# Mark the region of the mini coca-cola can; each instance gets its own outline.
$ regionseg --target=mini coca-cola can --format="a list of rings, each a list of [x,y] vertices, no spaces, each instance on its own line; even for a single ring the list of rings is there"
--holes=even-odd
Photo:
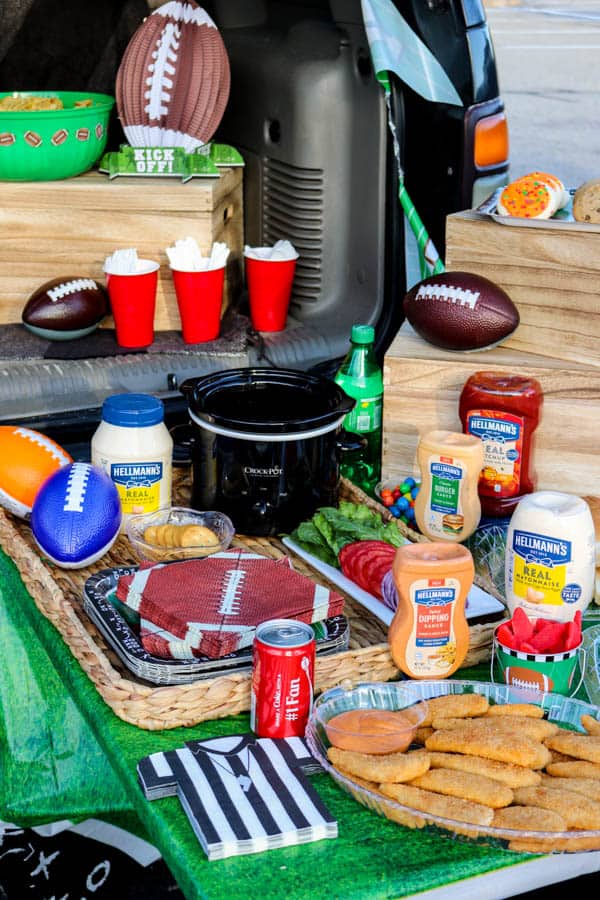
[[[312,707],[315,657],[315,639],[311,625],[294,620],[276,619],[267,621],[257,627],[253,647],[253,667],[251,705],[251,728],[259,737],[278,738],[304,735],[308,718]]]

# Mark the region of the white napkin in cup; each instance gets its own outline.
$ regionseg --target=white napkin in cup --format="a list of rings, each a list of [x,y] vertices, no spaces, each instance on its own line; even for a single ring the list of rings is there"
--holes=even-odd
[[[115,250],[110,256],[106,257],[103,268],[104,272],[117,275],[122,274],[135,274],[138,270],[138,263],[137,250],[134,248]]]
[[[114,275],[137,275],[146,274],[154,271],[159,268],[159,264],[152,260],[138,258],[136,249],[134,248],[115,250],[110,256],[106,257],[103,267],[103,271],[107,274]]]
[[[214,242],[209,256],[204,257],[196,240],[189,236],[183,239],[177,240],[173,246],[165,248],[171,268],[180,271],[189,271],[193,272],[219,269],[225,267],[230,250],[226,244],[221,242]]]
[[[254,259],[280,261],[296,259],[300,256],[289,240],[279,240],[271,247],[249,247],[247,244],[244,249],[244,255]]]

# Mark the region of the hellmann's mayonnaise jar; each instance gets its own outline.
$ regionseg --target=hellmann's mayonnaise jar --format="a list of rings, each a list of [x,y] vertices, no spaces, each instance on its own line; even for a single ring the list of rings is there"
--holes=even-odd
[[[523,497],[512,515],[507,533],[505,567],[506,602],[511,614],[518,605],[532,618],[542,617],[562,621],[571,621],[577,610],[584,611],[592,599],[595,573],[595,531],[590,508],[582,498],[574,495],[552,491],[538,491]]]
[[[138,393],[124,393],[108,397],[103,403],[101,423],[93,436],[91,444],[91,463],[104,469],[116,486],[120,497],[123,514],[122,531],[126,521],[133,515],[152,512],[171,505],[172,465],[173,441],[164,423],[164,409],[162,401],[152,396]]]

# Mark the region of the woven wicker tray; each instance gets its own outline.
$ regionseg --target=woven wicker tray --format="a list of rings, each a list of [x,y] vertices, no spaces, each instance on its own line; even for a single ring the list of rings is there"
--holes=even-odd
[[[83,610],[83,587],[90,574],[114,566],[139,564],[126,537],[120,537],[106,555],[92,566],[76,570],[62,570],[42,558],[27,523],[0,509],[0,546],[14,561],[27,588],[40,612],[53,623],[103,699],[121,719],[144,729],[157,730],[194,725],[203,721],[240,713],[250,708],[250,673],[225,675],[181,685],[155,687],[138,679],[122,664]],[[390,656],[386,627],[367,610],[347,595],[345,612],[350,624],[350,645],[347,651],[316,659],[315,690],[320,692],[347,680],[353,683],[364,681],[389,681],[399,673]],[[272,558],[291,555],[297,570],[337,590],[276,539],[236,537],[233,544],[247,547]],[[471,665],[490,657],[494,624],[473,626],[470,630],[471,642],[465,665]],[[348,482],[342,482],[341,494],[343,498],[366,503],[389,517],[387,510],[377,504]],[[179,469],[174,482],[174,503],[189,506],[189,484],[186,475],[182,476]],[[421,539],[419,535],[409,533],[400,522],[399,526],[411,539]]]

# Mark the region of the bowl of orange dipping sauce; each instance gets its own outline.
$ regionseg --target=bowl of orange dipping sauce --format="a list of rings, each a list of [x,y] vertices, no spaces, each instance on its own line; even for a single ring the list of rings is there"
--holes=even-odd
[[[326,692],[316,700],[312,714],[314,724],[330,745],[343,749],[370,754],[387,754],[406,751],[413,740],[416,730],[425,720],[428,714],[427,702],[415,702],[407,697],[400,684],[374,684],[362,684],[345,691],[341,686]]]

